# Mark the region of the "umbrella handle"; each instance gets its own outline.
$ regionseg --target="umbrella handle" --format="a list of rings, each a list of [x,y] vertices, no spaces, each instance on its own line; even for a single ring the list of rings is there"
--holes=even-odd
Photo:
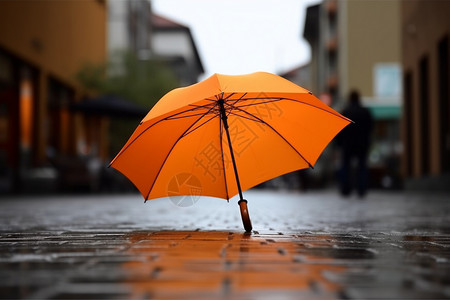
[[[240,207],[240,210],[244,228],[246,231],[247,232],[251,232],[252,230],[252,226],[248,211],[247,204],[247,200],[243,199],[241,199],[238,203]]]

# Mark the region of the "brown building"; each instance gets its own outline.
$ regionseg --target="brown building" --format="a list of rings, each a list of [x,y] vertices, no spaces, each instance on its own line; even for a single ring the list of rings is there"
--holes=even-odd
[[[450,68],[450,50],[449,46],[450,32],[450,1],[430,0],[401,1],[402,21],[401,25],[402,35],[402,54],[404,95],[403,100],[404,109],[403,128],[402,134],[404,147],[404,153],[402,166],[403,174],[410,179],[410,186],[444,187],[449,190],[450,178],[450,84],[449,76]]]
[[[59,1],[22,0],[20,1],[0,1],[0,191],[23,188],[23,183],[32,177],[39,179],[58,176],[56,166],[67,157],[77,157],[89,155],[99,158],[106,158],[106,135],[102,134],[106,123],[106,118],[89,118],[69,110],[68,106],[86,96],[85,92],[77,83],[74,76],[84,63],[99,63],[104,61],[106,56],[106,15],[105,2],[101,0]]]

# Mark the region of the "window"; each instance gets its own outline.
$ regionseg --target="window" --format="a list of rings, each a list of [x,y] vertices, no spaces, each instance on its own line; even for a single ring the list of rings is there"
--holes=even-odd
[[[413,175],[413,159],[414,155],[413,138],[413,126],[412,122],[413,118],[413,110],[412,75],[412,71],[407,71],[404,76],[404,101],[403,105],[404,109],[404,125],[405,139],[406,171],[406,175]]]
[[[71,142],[73,142],[73,135],[71,123],[71,117],[68,110],[68,106],[73,100],[73,92],[68,87],[56,80],[49,78],[48,95],[48,117],[46,127],[47,139],[47,154],[49,158],[55,158],[56,155],[61,154],[69,154],[72,147]]]
[[[440,153],[442,170],[443,172],[450,171],[450,113],[449,100],[450,102],[449,93],[449,71],[450,67],[449,60],[449,39],[447,35],[438,43],[438,74],[439,112],[440,134]]]
[[[428,174],[430,165],[429,162],[429,147],[430,143],[429,136],[429,80],[428,76],[429,74],[429,61],[428,56],[424,56],[419,63],[419,93],[420,123],[420,137],[421,159],[421,173],[424,175]]]

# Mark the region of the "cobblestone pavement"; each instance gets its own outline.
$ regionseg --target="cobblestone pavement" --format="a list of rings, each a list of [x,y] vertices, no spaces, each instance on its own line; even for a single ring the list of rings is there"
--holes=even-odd
[[[144,203],[139,195],[56,196],[44,197],[0,198],[0,298],[55,299],[327,299],[450,299],[450,195],[417,193],[413,194],[372,192],[364,201],[354,198],[342,199],[333,191],[310,192],[303,194],[254,190],[245,192],[254,227],[253,234],[244,234],[236,200],[201,199],[192,206],[180,208],[167,198]]]

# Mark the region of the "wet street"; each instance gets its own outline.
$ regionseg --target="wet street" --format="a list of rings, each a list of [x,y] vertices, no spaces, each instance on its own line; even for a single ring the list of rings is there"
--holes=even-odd
[[[0,197],[0,298],[49,299],[313,299],[450,299],[450,198],[448,194],[373,192],[364,199],[342,198],[333,190],[302,193],[254,190],[245,192],[254,231],[250,234],[244,234],[236,198],[230,201],[208,198],[201,199],[171,198],[150,201],[144,204],[140,195],[112,195],[24,197]]]

